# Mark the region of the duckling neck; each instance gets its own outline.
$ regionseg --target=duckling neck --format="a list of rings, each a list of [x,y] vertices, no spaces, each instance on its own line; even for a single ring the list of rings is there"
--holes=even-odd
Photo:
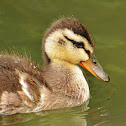
[[[73,99],[77,99],[81,102],[82,102],[86,101],[89,97],[89,88],[86,80],[80,68],[76,65],[69,63],[65,61],[58,60],[54,59],[56,60],[53,60],[47,65],[45,75],[46,75],[46,79],[48,84],[51,88],[53,92],[66,96],[71,97]]]

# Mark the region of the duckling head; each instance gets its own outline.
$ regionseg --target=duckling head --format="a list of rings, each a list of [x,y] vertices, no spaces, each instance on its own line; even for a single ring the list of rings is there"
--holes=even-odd
[[[78,20],[70,18],[63,18],[53,23],[46,33],[43,42],[43,49],[45,60],[45,61],[47,64],[53,61],[53,60],[57,60],[64,61],[68,62],[72,64],[79,64],[83,67],[90,71],[93,75],[100,79],[104,81],[109,81],[108,75],[104,73],[104,72],[101,66],[96,59],[93,54],[94,54],[94,42],[90,34],[84,25],[79,22]]]

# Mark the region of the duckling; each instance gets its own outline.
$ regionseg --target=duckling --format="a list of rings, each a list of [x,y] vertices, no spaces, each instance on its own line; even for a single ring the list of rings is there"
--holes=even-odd
[[[44,37],[42,46],[44,62],[44,67],[39,67],[35,66],[33,62],[29,59],[23,58],[19,56],[10,55],[8,54],[4,54],[0,55],[0,114],[10,114],[21,113],[36,112],[44,110],[58,109],[66,107],[71,107],[80,105],[86,102],[90,98],[89,88],[88,84],[79,65],[85,68],[98,78],[108,83],[109,79],[108,74],[105,74],[101,66],[96,59],[94,55],[94,42],[90,34],[86,28],[79,20],[71,18],[63,18],[53,23],[49,29],[46,32]]]

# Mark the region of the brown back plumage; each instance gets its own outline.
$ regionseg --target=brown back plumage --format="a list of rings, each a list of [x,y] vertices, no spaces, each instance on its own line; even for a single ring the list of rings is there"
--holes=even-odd
[[[44,73],[29,60],[31,59],[27,60],[26,58],[22,58],[17,56],[11,56],[7,54],[2,54],[4,55],[0,55],[0,96],[3,91],[14,92],[18,91],[16,90],[20,91],[21,89],[21,84],[19,84],[19,77],[16,73],[15,71],[16,69],[22,72],[27,73],[32,76],[36,77],[39,81],[41,78],[41,82],[43,80],[42,75],[43,77],[42,73]],[[39,72],[40,71],[42,72]]]

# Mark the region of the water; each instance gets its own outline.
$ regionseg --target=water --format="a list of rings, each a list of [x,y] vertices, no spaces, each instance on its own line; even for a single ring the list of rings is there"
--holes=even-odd
[[[44,31],[47,29],[51,22],[61,17],[75,17],[82,21],[81,22],[85,24],[91,33],[95,41],[95,54],[97,58],[104,68],[106,72],[110,75],[111,81],[110,83],[105,83],[100,81],[94,77],[88,72],[86,72],[88,78],[88,82],[90,87],[91,97],[90,102],[88,106],[90,108],[85,108],[85,104],[78,107],[62,109],[60,110],[47,111],[38,113],[23,114],[19,114],[11,116],[0,116],[0,125],[29,126],[27,125],[34,126],[82,126],[125,126],[126,124],[125,117],[126,119],[126,108],[125,110],[126,102],[126,86],[125,82],[126,70],[126,60],[125,56],[126,52],[126,37],[125,33],[126,25],[125,26],[126,18],[125,14],[126,10],[126,1],[124,0],[88,0],[65,0],[61,1],[57,0],[52,1],[50,0],[24,0],[20,1],[14,0],[1,0],[0,5],[0,51],[10,51],[14,50],[16,52],[31,55],[32,60],[33,60],[37,63],[42,63],[41,54],[41,42]]]

